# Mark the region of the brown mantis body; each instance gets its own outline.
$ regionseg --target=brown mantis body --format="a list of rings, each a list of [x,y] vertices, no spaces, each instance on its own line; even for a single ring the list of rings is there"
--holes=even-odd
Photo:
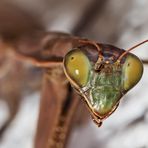
[[[64,146],[65,140],[67,138],[70,127],[71,127],[72,119],[78,101],[77,97],[73,91],[69,91],[69,85],[67,82],[62,69],[62,63],[61,63],[66,52],[76,44],[77,44],[77,40],[69,35],[61,33],[46,33],[44,34],[39,32],[34,34],[35,38],[31,37],[28,40],[28,36],[22,38],[24,39],[18,39],[14,41],[4,40],[1,45],[6,48],[0,48],[6,52],[2,52],[4,56],[4,53],[11,55],[7,58],[6,56],[5,61],[9,58],[13,60],[15,65],[21,61],[26,61],[26,62],[41,68],[45,68],[44,76],[43,89],[41,103],[41,108],[39,121],[36,139],[35,147],[58,147]],[[20,64],[20,68],[22,66],[21,72],[20,79],[14,79],[16,70],[14,68],[14,74],[12,75],[10,70],[11,65],[8,70],[4,68],[4,73],[7,74],[9,73],[13,76],[9,78],[14,80],[15,82],[8,83],[10,86],[15,83],[16,86],[17,82],[19,89],[12,89],[14,92],[22,94],[21,90],[20,85],[24,85],[22,81],[24,72],[25,74],[26,67]],[[9,125],[9,119],[2,130],[3,132]],[[35,80],[36,84],[40,84],[39,80]],[[28,76],[34,77],[30,72]],[[72,98],[69,103],[66,100]],[[19,100],[15,96],[14,97],[18,102]],[[61,98],[61,94],[63,94],[63,98]],[[58,92],[59,96],[55,94]],[[55,114],[54,118],[51,116]],[[62,83],[56,83],[60,81]],[[17,113],[15,111],[14,115]],[[58,139],[57,133],[59,135]],[[34,88],[36,87],[30,86]],[[41,76],[39,72],[39,75]],[[7,94],[10,95],[12,94]],[[15,102],[16,105],[16,101]]]

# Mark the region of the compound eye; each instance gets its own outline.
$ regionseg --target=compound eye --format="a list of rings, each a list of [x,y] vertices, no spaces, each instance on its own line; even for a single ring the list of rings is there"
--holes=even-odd
[[[138,83],[142,76],[143,72],[143,65],[139,58],[134,55],[131,55],[127,56],[127,57],[124,64],[123,65],[123,86],[125,91],[126,89],[126,91],[130,89],[136,85]]]
[[[80,50],[78,49],[76,49],[71,51],[67,54],[66,55],[64,59],[64,70],[67,77],[71,83],[77,87],[83,87],[87,84],[89,76],[90,70],[90,66],[91,68],[90,63],[88,57]]]

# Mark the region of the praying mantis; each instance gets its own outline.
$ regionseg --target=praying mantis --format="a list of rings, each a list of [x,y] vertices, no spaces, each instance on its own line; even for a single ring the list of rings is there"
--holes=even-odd
[[[94,122],[99,126],[101,126],[103,121],[111,115],[117,108],[122,97],[132,88],[138,83],[142,76],[143,70],[143,65],[139,58],[130,52],[134,49],[147,42],[148,42],[148,39],[136,45],[129,49],[125,50],[110,45],[98,43],[94,41],[73,36],[65,33],[55,32],[34,32],[34,34],[30,36],[31,35],[24,36],[12,41],[8,40],[3,40],[4,45],[7,45],[6,51],[10,56],[8,57],[18,61],[26,62],[34,66],[44,69],[44,75],[40,111],[35,143],[35,147],[38,148],[44,147],[53,148],[61,148],[65,146],[67,138],[73,122],[73,119],[79,103],[79,95],[85,103]]]

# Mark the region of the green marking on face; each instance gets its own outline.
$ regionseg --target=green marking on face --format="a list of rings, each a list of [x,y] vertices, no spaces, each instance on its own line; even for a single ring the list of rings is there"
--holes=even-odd
[[[94,111],[98,113],[101,116],[107,115],[114,107],[117,103],[119,100],[121,95],[119,90],[113,89],[112,87],[108,86],[104,86],[102,87],[93,89],[91,93],[91,94],[93,98],[93,105]]]
[[[118,102],[120,100],[121,94],[121,73],[114,71],[110,72],[112,73],[107,73],[103,72],[95,75],[93,82],[95,83],[90,85],[95,86],[91,89],[90,93],[92,105],[96,113],[97,112],[100,116],[104,116],[110,112]]]

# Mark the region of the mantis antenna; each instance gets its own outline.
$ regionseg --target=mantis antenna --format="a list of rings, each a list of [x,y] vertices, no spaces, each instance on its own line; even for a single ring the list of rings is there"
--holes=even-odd
[[[117,61],[120,63],[121,59],[128,53],[134,49],[146,43],[147,41],[148,43],[148,40],[144,40],[146,41],[143,41],[128,49],[122,54],[120,56]]]

